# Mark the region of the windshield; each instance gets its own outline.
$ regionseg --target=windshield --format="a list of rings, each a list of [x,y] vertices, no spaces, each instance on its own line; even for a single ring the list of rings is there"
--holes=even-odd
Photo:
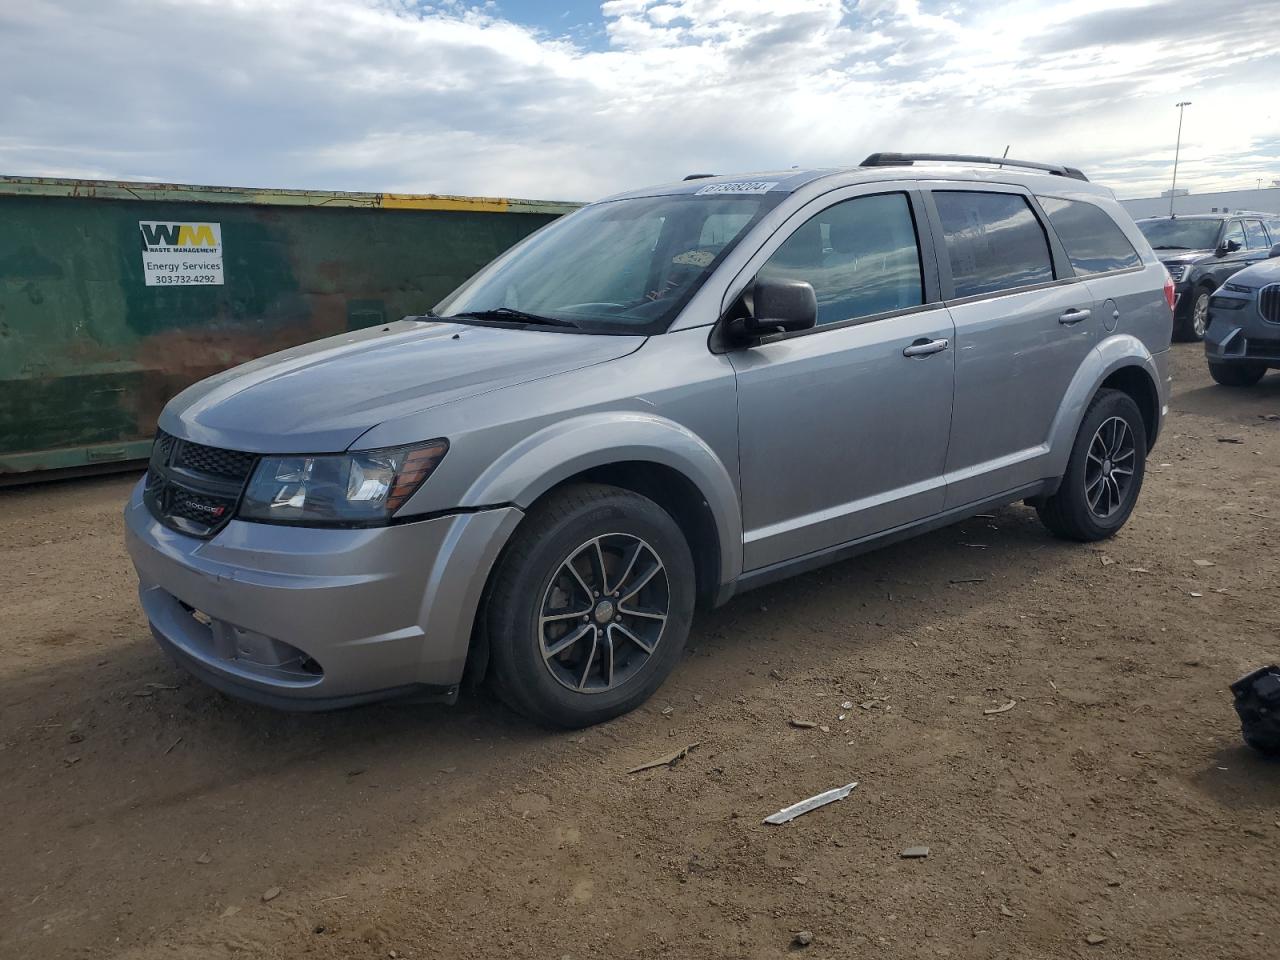
[[[1222,221],[1214,219],[1203,220],[1173,219],[1141,220],[1137,225],[1154,249],[1213,249],[1216,245],[1217,237]]]
[[[440,303],[434,312],[440,317],[523,324],[542,324],[551,329],[577,328],[590,333],[649,334],[664,332],[704,281],[755,221],[784,195],[683,195],[612,201],[590,205],[536,232],[507,256],[485,269]]]

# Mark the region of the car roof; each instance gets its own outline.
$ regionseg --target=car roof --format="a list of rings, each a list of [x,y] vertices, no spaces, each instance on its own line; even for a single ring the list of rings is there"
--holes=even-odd
[[[1136,222],[1140,223],[1151,221],[1184,220],[1219,220],[1226,219],[1236,215],[1219,213],[1221,214],[1191,214],[1168,216],[1168,215],[1139,218]]]
[[[706,193],[731,194],[793,193],[818,181],[830,181],[830,189],[861,183],[904,181],[961,181],[1026,186],[1039,192],[1089,194],[1113,198],[1113,191],[1102,185],[1055,174],[1010,167],[919,163],[912,165],[887,165],[822,168],[799,168],[714,176],[695,174],[690,179],[623,192],[603,199],[609,201],[647,197]]]

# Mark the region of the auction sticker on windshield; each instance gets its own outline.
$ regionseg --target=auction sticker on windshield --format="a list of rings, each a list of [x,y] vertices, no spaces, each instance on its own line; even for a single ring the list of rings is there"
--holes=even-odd
[[[223,285],[223,256],[220,224],[204,222],[173,222],[139,221],[145,286]]]
[[[742,181],[711,184],[702,187],[695,192],[696,195],[713,194],[761,194],[766,193],[777,185],[777,182],[757,181]]]

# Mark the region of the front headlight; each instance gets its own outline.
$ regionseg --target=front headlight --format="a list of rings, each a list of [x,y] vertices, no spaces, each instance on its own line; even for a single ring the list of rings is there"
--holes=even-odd
[[[1224,284],[1224,289],[1230,292],[1247,295],[1252,294],[1254,289],[1246,285],[1227,282],[1229,283]]]
[[[1217,310],[1241,310],[1249,301],[1232,297],[1212,296],[1210,302],[1210,308]]]
[[[442,439],[417,445],[328,456],[268,456],[261,459],[249,483],[238,515],[245,520],[315,526],[373,526],[385,524],[437,467],[448,449],[448,442]]]
[[[1182,280],[1187,269],[1185,265],[1166,265],[1166,269],[1170,276],[1176,283]]]

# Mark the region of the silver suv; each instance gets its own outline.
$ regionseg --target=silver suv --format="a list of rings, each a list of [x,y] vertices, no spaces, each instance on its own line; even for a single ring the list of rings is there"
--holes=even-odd
[[[141,602],[159,644],[194,674],[223,691],[275,706],[319,709],[402,695],[454,700],[464,676],[487,679],[507,703],[544,724],[590,725],[632,709],[653,694],[680,658],[696,604],[721,605],[737,593],[1008,503],[1026,500],[1055,534],[1084,542],[1112,536],[1127,520],[1142,487],[1145,460],[1167,409],[1172,282],[1112,193],[1070,168],[976,157],[874,154],[859,167],[689,179],[596,202],[546,227],[503,255],[425,315],[283,351],[188,388],[165,407],[149,468],[126,508],[128,545],[139,575]]]

